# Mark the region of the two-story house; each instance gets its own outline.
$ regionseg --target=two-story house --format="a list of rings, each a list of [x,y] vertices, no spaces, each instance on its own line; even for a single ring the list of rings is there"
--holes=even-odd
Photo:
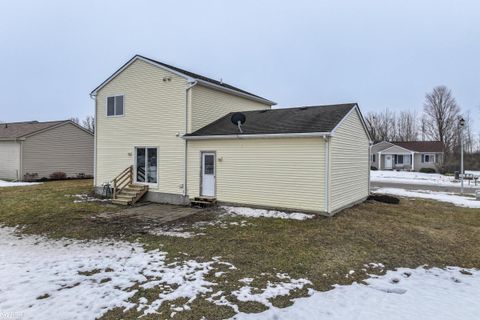
[[[96,129],[95,142],[95,186],[100,192],[104,183],[113,181],[116,187],[115,202],[127,204],[134,202],[138,194],[147,190],[146,199],[152,201],[187,205],[194,197],[203,200],[214,199],[223,203],[316,212],[330,215],[339,210],[364,200],[369,195],[369,136],[357,104],[271,109],[275,102],[224,83],[150,59],[137,55],[90,93],[95,100]],[[233,113],[243,121],[232,124]]]

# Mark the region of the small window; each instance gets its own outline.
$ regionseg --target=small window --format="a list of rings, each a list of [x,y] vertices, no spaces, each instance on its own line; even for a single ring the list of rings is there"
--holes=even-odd
[[[208,154],[204,155],[204,174],[209,175],[213,175],[214,173],[214,165],[215,159],[214,155],[213,155]]]
[[[403,164],[404,162],[404,156],[402,155],[396,155],[396,164]]]
[[[372,154],[372,162],[376,162],[376,155],[374,154]]]
[[[124,115],[124,97],[122,96],[110,96],[112,97],[107,97],[107,116],[120,116]]]
[[[435,161],[435,156],[432,154],[422,154],[422,163],[434,163]]]

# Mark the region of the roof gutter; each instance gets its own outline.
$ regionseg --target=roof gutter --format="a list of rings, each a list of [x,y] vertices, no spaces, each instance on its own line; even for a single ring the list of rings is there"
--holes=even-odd
[[[247,139],[270,138],[290,138],[313,137],[328,137],[334,135],[330,132],[312,132],[308,133],[289,133],[267,134],[246,134],[224,135],[217,135],[195,136],[188,136],[184,135],[182,138],[186,140],[209,140],[218,139],[222,140],[231,139]]]
[[[22,137],[20,138],[0,138],[0,141],[22,141],[26,140],[26,139]]]

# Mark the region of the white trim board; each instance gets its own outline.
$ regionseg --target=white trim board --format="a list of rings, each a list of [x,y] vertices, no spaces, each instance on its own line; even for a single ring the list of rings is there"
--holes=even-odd
[[[331,132],[311,132],[309,133],[288,133],[266,134],[246,134],[224,135],[219,135],[197,136],[183,136],[182,138],[186,140],[207,140],[218,139],[222,140],[227,139],[247,139],[270,138],[290,138],[313,137],[325,137],[332,136]]]

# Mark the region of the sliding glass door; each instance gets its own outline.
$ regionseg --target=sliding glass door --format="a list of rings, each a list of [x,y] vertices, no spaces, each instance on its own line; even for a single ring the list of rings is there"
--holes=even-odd
[[[150,147],[135,147],[136,167],[136,182],[142,183],[157,184],[158,175],[157,164],[157,159],[158,149]]]

